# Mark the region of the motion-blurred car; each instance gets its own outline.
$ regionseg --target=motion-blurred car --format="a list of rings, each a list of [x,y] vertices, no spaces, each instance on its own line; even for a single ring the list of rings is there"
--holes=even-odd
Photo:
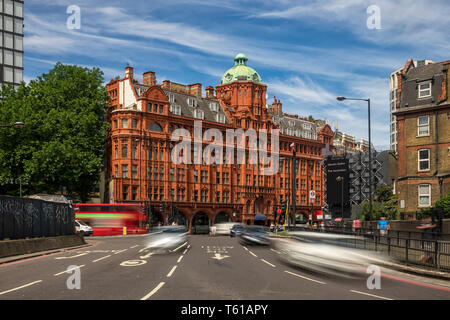
[[[229,223],[221,223],[215,224],[216,229],[215,234],[218,235],[229,235],[230,233],[231,228],[235,225],[235,223],[231,223],[227,222]]]
[[[165,252],[172,252],[176,251],[187,244],[188,238],[188,232],[185,226],[166,226],[164,227],[157,227],[151,231],[146,245],[146,249],[156,253]]]
[[[84,236],[89,236],[93,234],[93,229],[83,221],[81,220],[75,220],[75,232]]]
[[[281,260],[289,264],[314,272],[347,278],[353,278],[366,276],[367,267],[378,262],[381,257],[374,257],[372,253],[361,250],[334,245],[323,241],[314,241],[304,238],[305,241],[285,240],[276,241],[275,247],[280,253],[278,256]]]
[[[270,245],[271,243],[269,233],[269,229],[262,226],[245,226],[244,229],[239,236],[239,240],[241,244],[246,245],[246,244],[253,245]]]
[[[244,230],[244,226],[240,224],[236,224],[232,226],[229,233],[230,237],[235,237],[240,235]]]

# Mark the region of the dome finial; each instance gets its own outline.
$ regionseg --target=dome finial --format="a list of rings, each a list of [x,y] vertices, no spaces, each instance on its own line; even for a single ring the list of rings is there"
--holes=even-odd
[[[246,65],[246,63],[248,60],[248,58],[242,53],[240,53],[235,57],[234,62],[235,60],[235,65]]]

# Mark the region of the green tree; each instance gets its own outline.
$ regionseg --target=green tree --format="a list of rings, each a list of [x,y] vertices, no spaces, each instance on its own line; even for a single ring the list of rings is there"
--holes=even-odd
[[[3,99],[0,103],[0,123],[7,124],[22,121],[26,126],[22,129],[8,128],[0,131],[0,172],[1,194],[17,195],[17,185],[7,184],[12,179],[22,178],[27,181],[23,191],[30,194],[40,192],[54,193],[65,186],[69,194],[78,196],[82,201],[86,201],[92,188],[98,181],[104,157],[104,148],[108,126],[105,116],[108,98],[107,92],[103,85],[103,72],[97,68],[91,69],[57,63],[53,69],[27,84],[22,83],[16,91],[10,86],[2,88],[1,93]]]
[[[434,207],[437,208],[442,208],[444,212],[444,217],[446,218],[450,218],[450,193],[447,193],[443,198],[436,202]]]
[[[398,219],[399,215],[398,202],[398,196],[393,194],[393,189],[389,186],[381,186],[376,189],[375,195],[375,201],[372,202],[372,220],[378,220],[383,216],[390,220],[394,220]],[[367,201],[362,204],[362,215],[364,220],[369,220],[370,214],[370,205],[368,201]]]

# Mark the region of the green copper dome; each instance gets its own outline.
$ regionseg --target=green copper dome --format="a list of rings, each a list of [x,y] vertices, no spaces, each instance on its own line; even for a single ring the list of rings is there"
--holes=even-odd
[[[247,66],[248,58],[244,54],[240,53],[234,58],[235,64],[232,68],[225,72],[220,83],[224,84],[236,81],[252,81],[258,83],[262,83],[261,77],[259,75],[255,70]]]

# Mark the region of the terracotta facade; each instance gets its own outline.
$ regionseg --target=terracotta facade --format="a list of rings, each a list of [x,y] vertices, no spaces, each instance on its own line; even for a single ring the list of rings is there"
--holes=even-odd
[[[210,225],[220,221],[238,221],[250,224],[254,223],[255,214],[266,214],[269,223],[273,220],[272,213],[291,194],[292,142],[296,151],[298,166],[295,182],[297,187],[297,214],[308,215],[311,209],[322,209],[324,196],[324,180],[323,169],[320,163],[323,159],[322,152],[326,144],[332,145],[333,133],[328,125],[317,126],[311,122],[311,140],[301,137],[301,132],[297,130],[297,136],[284,134],[282,129],[279,137],[280,171],[273,175],[261,175],[261,164],[248,164],[249,154],[249,144],[245,144],[246,154],[246,164],[174,164],[171,158],[171,152],[178,142],[171,139],[175,129],[185,129],[194,138],[195,121],[201,121],[203,133],[210,129],[217,129],[226,137],[226,130],[267,130],[270,156],[272,134],[283,126],[279,119],[301,121],[281,112],[281,102],[275,99],[272,105],[266,106],[267,86],[259,82],[239,81],[217,85],[215,89],[210,86],[206,87],[206,95],[202,97],[202,84],[183,85],[166,80],[161,84],[157,84],[155,74],[149,71],[143,75],[143,83],[136,81],[131,67],[127,66],[125,78],[112,80],[106,85],[111,101],[107,114],[111,129],[108,139],[106,174],[108,198],[103,201],[111,203],[138,203],[153,206],[153,223],[168,221],[172,207],[176,207],[191,230],[198,220],[196,216],[206,216]],[[309,190],[316,190],[316,201],[311,205],[308,198]],[[202,144],[203,150],[212,142],[204,139]],[[197,155],[192,149],[192,159]]]

